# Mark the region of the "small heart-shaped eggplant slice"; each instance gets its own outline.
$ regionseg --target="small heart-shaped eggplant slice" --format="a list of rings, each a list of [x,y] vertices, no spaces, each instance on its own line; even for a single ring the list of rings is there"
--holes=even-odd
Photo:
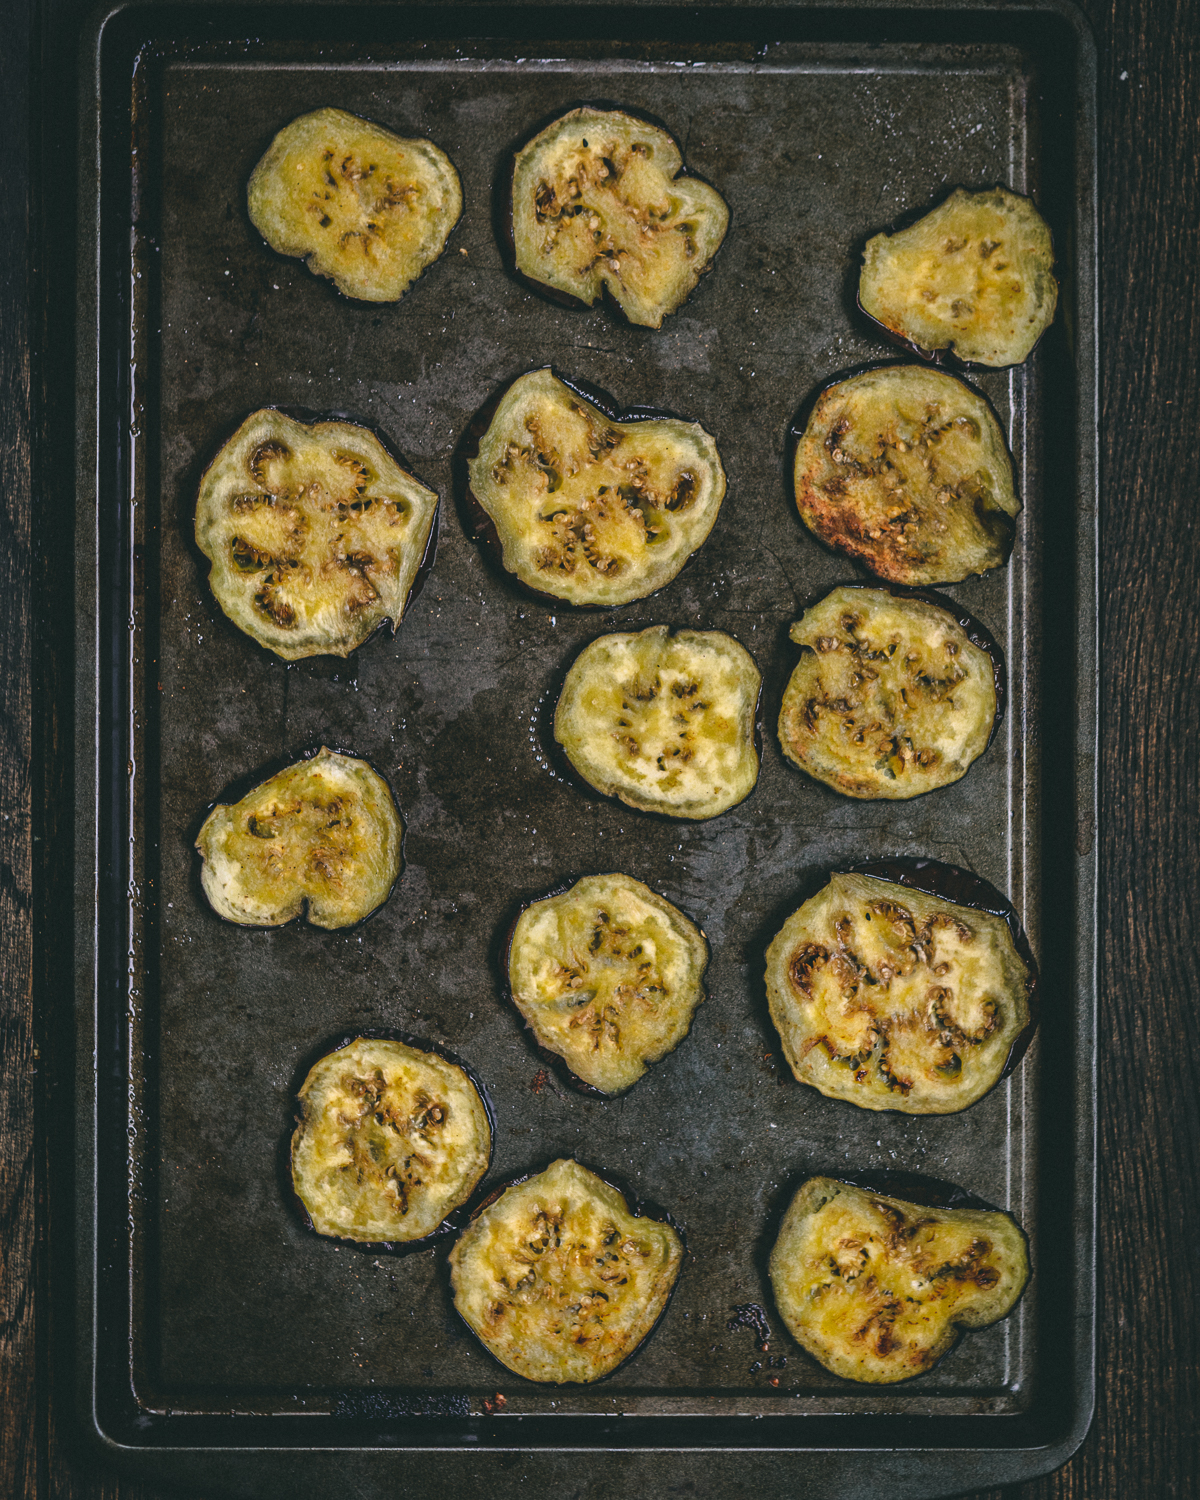
[[[704,998],[702,982],[709,952],[703,934],[682,912],[636,879],[616,873],[582,878],[567,891],[532,903],[518,917],[508,947],[508,973],[511,996],[541,1047],[561,1058],[575,1077],[604,1094],[616,1094],[628,1088],[687,1035],[695,1010]]]
[[[672,636],[666,624],[634,633],[614,633],[599,638],[584,649],[568,671],[555,713],[554,735],[578,773],[597,790],[640,810],[685,819],[710,819],[742,801],[756,785],[759,764],[754,725],[762,677],[748,651],[723,632],[683,630]]]
[[[216,914],[238,925],[270,927],[283,925],[305,913],[310,924],[327,929],[347,927],[363,920],[385,902],[401,872],[403,825],[387,782],[364,761],[323,748],[315,755],[292,765],[263,782],[235,804],[218,804],[205,820],[195,844],[202,858],[201,885]]]
[[[590,307],[606,288],[630,323],[655,328],[684,302],[708,267],[726,235],[729,211],[721,195],[706,183],[683,174],[679,146],[666,130],[623,112],[581,107],[552,122],[515,155],[511,191],[511,231],[517,271],[532,282]]]
[[[1058,289],[1052,270],[1054,257],[1049,228],[1031,200],[1001,186],[976,193],[961,188],[910,227],[891,235],[877,234],[866,243],[858,297],[860,307],[891,339],[930,360],[997,368],[1022,364],[1054,317]]]
[[[990,743],[1003,699],[1004,667],[1001,653],[981,626],[937,597],[863,586],[840,586],[809,608],[791,628],[791,641],[806,648],[785,689],[777,732],[786,757],[807,774],[845,795],[862,799],[908,799],[957,781]]]
[[[466,1071],[437,1053],[423,1051],[398,1040],[358,1037],[317,1061],[299,1091],[300,1117],[291,1144],[292,1187],[316,1233],[364,1244],[399,1244],[422,1240],[438,1229],[452,1212],[465,1204],[488,1168],[491,1152],[492,1131],[485,1103]]]
[[[788,918],[766,952],[766,983],[770,1012],[795,1077],[822,1093],[869,1109],[921,1114],[952,1114],[976,1102],[1016,1065],[1032,1033],[1036,972],[1022,932],[1019,946],[1006,915],[872,875],[853,872],[834,875],[826,886]],[[927,864],[922,879],[936,886],[938,871],[975,885],[1015,915],[993,888],[954,867]]]
[[[197,545],[212,564],[209,582],[219,605],[231,621],[258,643],[288,661],[323,654],[346,657],[386,621],[398,624],[425,560],[439,498],[399,466],[372,432],[351,422],[301,423],[274,409],[262,409],[247,418],[205,471],[198,496],[195,529]]]
[[[663,1313],[683,1263],[683,1240],[671,1224],[632,1213],[624,1196],[614,1187],[573,1160],[560,1159],[539,1174],[516,1183],[479,1211],[450,1252],[451,1281],[456,1309],[492,1355],[515,1374],[534,1381],[589,1383],[607,1375],[638,1349]]]
[[[504,394],[468,468],[471,495],[493,523],[505,568],[529,589],[574,606],[616,606],[647,596],[668,584],[710,534],[725,493],[726,478],[714,440],[700,425],[669,417],[617,420],[544,368],[519,377]]]
[[[463,209],[459,175],[447,156],[429,140],[405,138],[338,108],[323,108],[299,117],[280,130],[248,180],[248,209],[251,222],[271,247],[280,254],[304,258],[310,270],[333,281],[346,297],[369,302],[396,302],[425,268],[439,257]]]
[[[1025,1236],[1010,1214],[994,1210],[931,1207],[879,1194],[827,1177],[813,1177],[802,1185],[786,1212],[768,1265],[777,1308],[791,1335],[825,1368],[844,1379],[880,1384],[905,1380],[930,1370],[956,1343],[960,1330],[985,1327],[1009,1314],[1030,1277]]]
[[[879,577],[902,585],[921,586],[958,581],[1004,564],[1011,553],[1019,510],[1012,463],[1000,425],[986,400],[961,381],[940,371],[912,365],[875,368],[830,385],[817,399],[794,454],[795,499],[803,521],[821,541],[851,557]]]

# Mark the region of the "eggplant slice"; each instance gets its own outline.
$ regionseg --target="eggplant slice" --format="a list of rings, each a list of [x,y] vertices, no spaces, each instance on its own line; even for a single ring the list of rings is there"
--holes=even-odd
[[[813,1177],[803,1184],[789,1206],[770,1258],[769,1271],[778,1310],[791,1335],[831,1373],[849,1380],[881,1384],[905,1380],[930,1370],[957,1341],[959,1330],[986,1327],[1009,1314],[1030,1277],[1025,1235],[1009,1214],[995,1210],[935,1208],[879,1194],[827,1177]]]
[[[802,519],[820,540],[850,556],[877,576],[899,584],[921,586],[958,581],[1004,564],[1012,549],[1019,505],[1011,460],[1000,425],[985,399],[953,376],[920,366],[892,366],[870,370],[833,384],[820,394],[797,445],[794,464],[795,497]]]
[[[462,1068],[439,1055],[394,1040],[359,1037],[319,1060],[309,1072],[299,1093],[300,1117],[290,1148],[293,1188],[317,1233],[365,1244],[407,1243],[424,1239],[438,1229],[451,1212],[465,1204],[489,1166],[492,1136],[487,1110],[472,1080]]]
[[[512,182],[511,229],[517,270],[531,281],[589,307],[605,288],[631,323],[655,328],[688,297],[720,246],[728,227],[729,211],[719,192],[704,182],[683,175],[680,148],[667,131],[625,113],[584,107],[570,111],[549,125],[515,155]]]
[[[869,1109],[921,1114],[955,1113],[978,1101],[1014,1066],[1031,1032],[1034,973],[1020,953],[1005,917],[904,885],[861,873],[840,873],[789,918],[766,951],[766,980],[769,1008],[794,1076],[822,1093]]]
[[[386,620],[399,623],[429,546],[439,498],[400,467],[371,431],[347,422],[300,423],[272,408],[252,413],[219,452],[202,477],[196,513],[196,543],[212,565],[209,582],[218,603],[233,623],[263,646],[288,661],[321,654],[348,656]]]
[[[648,1068],[675,1048],[689,1030],[695,1010],[704,998],[702,982],[709,952],[701,931],[678,909],[637,880],[621,873],[585,877],[565,892],[530,904],[517,919],[509,945],[508,972],[512,997],[540,1046],[561,1057],[575,1076],[602,1093],[616,1094],[632,1086]]]
[[[988,639],[974,623],[970,633],[950,610],[926,596],[899,594],[884,588],[846,586],[835,588],[791,627],[791,641],[806,648],[784,691],[778,734],[785,755],[802,770],[842,794],[861,799],[907,799],[957,781],[989,744],[1003,691],[1003,663],[993,642],[991,652],[975,642]]]
[[[669,584],[710,533],[726,491],[725,475],[714,440],[700,425],[672,418],[615,421],[545,368],[520,376],[505,393],[469,467],[471,495],[492,520],[502,551],[504,566],[527,587],[575,606],[614,606],[644,597]]]
[[[284,255],[304,258],[311,272],[332,279],[346,297],[375,303],[397,301],[425,268],[439,257],[463,209],[459,177],[449,158],[429,140],[403,138],[341,109],[323,108],[299,117],[280,131],[253,171],[247,188],[250,220],[272,249]]]
[[[195,845],[202,858],[201,879],[204,892],[217,915],[239,925],[271,927],[290,922],[304,911],[310,924],[328,929],[350,926],[364,919],[385,902],[401,871],[403,824],[388,785],[366,762],[322,748],[315,756],[298,762],[265,781],[233,805],[217,804],[202,826]]]
[[[1057,295],[1050,230],[1031,200],[1001,186],[978,193],[957,189],[946,201],[909,228],[892,235],[878,234],[866,243],[858,304],[890,337],[921,356],[936,360],[949,357],[965,365],[1008,367],[1024,361],[1054,317]]]
[[[575,769],[592,787],[637,809],[678,818],[708,819],[743,801],[756,784],[759,763],[755,742],[755,716],[762,678],[752,658],[736,640],[720,632],[683,630],[672,636],[667,625],[660,625],[635,633],[615,633],[598,638],[581,652],[567,674],[555,714],[554,733]]]
[[[592,1382],[608,1374],[636,1350],[662,1315],[682,1265],[683,1241],[671,1224],[633,1215],[621,1193],[571,1159],[561,1159],[539,1174],[512,1186],[478,1213],[450,1252],[451,1282],[457,1310],[495,1358],[518,1375],[541,1383]]]

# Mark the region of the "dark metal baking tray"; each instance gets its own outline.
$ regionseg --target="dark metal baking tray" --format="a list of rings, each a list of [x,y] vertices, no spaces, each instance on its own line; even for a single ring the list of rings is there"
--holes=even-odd
[[[644,1492],[738,1493],[764,1483],[807,1494],[928,1496],[1024,1479],[1064,1461],[1085,1432],[1092,1404],[1092,1075],[1095,554],[1094,62],[1086,26],[1068,6],[338,6],[282,4],[262,8],[123,4],[95,21],[82,92],[77,585],[78,1392],[87,1427],[110,1455],[146,1474],[252,1494],[415,1491],[436,1497],[481,1480],[502,1491],[529,1477],[597,1495],[617,1479]],[[1025,507],[1010,567],[950,590],[1005,646],[1011,675],[1008,718],[992,749],[960,784],[908,804],[852,803],[811,783],[784,763],[772,730],[792,660],[786,629],[806,599],[853,572],[804,533],[784,480],[788,424],[817,384],[887,352],[852,311],[853,268],[864,238],[956,186],[998,182],[1035,194],[1056,235],[1062,315],[1026,368],[974,377],[1009,427]],[[667,1319],[639,1355],[595,1388],[536,1388],[499,1368],[454,1316],[441,1249],[394,1257],[321,1242],[290,1216],[278,1168],[303,1067],[330,1037],[379,1025],[424,1036],[461,1054],[483,1078],[498,1117],[491,1181],[572,1153],[674,1211],[692,1253]],[[847,862],[911,853],[971,866],[1014,897],[1041,960],[1045,1000],[1041,1035],[1015,1075],[963,1116],[869,1115],[793,1083],[766,1014],[762,953],[784,916]],[[545,360],[632,403],[685,412],[716,434],[730,490],[711,540],[678,579],[655,598],[596,617],[523,600],[471,543],[459,509],[457,452],[473,415],[505,380]],[[437,564],[394,640],[376,638],[347,661],[278,662],[228,625],[211,599],[190,531],[198,474],[239,419],[265,403],[372,424],[443,497]],[[945,1177],[1016,1214],[1031,1237],[1035,1278],[1011,1318],[966,1340],[929,1376],[881,1391],[833,1380],[782,1333],[763,1273],[774,1222],[796,1183],[812,1170],[897,1168]],[[711,275],[658,333],[541,300],[505,274],[493,226],[494,185],[513,143],[550,112],[600,98],[658,115],[732,206],[732,230]],[[499,991],[497,944],[517,905],[574,875],[617,867],[646,881],[700,921],[713,946],[707,999],[686,1042],[621,1100],[587,1099],[544,1070]],[[586,796],[559,776],[546,744],[548,712],[567,662],[596,634],[658,622],[727,629],[752,651],[765,675],[763,773],[749,801],[707,824],[668,823]],[[298,113],[330,103],[441,144],[462,174],[467,211],[445,254],[396,305],[358,305],[265,247],[246,219],[243,186],[274,131]],[[407,821],[405,876],[381,913],[349,933],[229,928],[202,901],[191,843],[207,806],[232,788],[325,741],[366,756],[389,777]],[[766,1356],[731,1314],[759,1302],[776,1331]]]

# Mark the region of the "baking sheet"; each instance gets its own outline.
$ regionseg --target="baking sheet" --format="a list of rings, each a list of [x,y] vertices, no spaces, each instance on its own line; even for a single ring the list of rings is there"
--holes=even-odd
[[[700,1446],[746,1419],[789,1418],[784,1447],[803,1447],[819,1418],[858,1419],[860,1442],[887,1421],[922,1416],[926,1443],[962,1446],[985,1418],[1031,1423],[1053,1364],[1043,1300],[1077,1296],[1074,1264],[1046,1236],[1045,1176],[1061,1184],[1042,1087],[1047,1028],[1011,1079],[962,1116],[871,1115],[792,1081],[766,1013],[762,953],[785,917],[835,869],[867,858],[923,854],[971,867],[1013,897],[1044,965],[1043,930],[1072,917],[1081,890],[1062,884],[1064,807],[1046,800],[1042,755],[1086,778],[1061,711],[1043,704],[1045,639],[1062,618],[1061,537],[1083,567],[1088,535],[1078,463],[1064,492],[1062,438],[1086,401],[1057,329],[1027,368],[972,377],[1006,423],[1025,507],[1009,567],[946,590],[994,633],[1009,658],[1009,712],[996,742],[961,783],[907,804],[852,803],[810,782],[783,760],[773,729],[795,654],[786,631],[808,599],[856,575],[802,528],[785,480],[786,432],[803,400],[838,371],[890,356],[852,311],[853,271],[863,239],[956,186],[1005,182],[1052,207],[1042,176],[1056,170],[1037,87],[1046,59],[978,24],[979,41],[794,40],[778,25],[751,43],[682,36],[666,20],[645,40],[509,38],[317,41],[277,11],[273,36],[247,42],[230,28],[141,47],[134,86],[128,302],[100,278],[101,354],[124,324],[130,400],[110,457],[130,477],[131,506],[101,459],[99,517],[118,523],[99,559],[102,586],[134,593],[98,654],[120,686],[99,709],[115,739],[97,780],[129,845],[126,968],[116,1055],[130,1055],[126,1099],[101,1106],[96,1161],[127,1153],[128,1344],[136,1409],[169,1430],[295,1412],[403,1443],[415,1415],[434,1447],[479,1439],[484,1399],[506,1394],[484,1441],[523,1443],[539,1418],[554,1446],[615,1415],[659,1420]],[[379,1025],[426,1037],[459,1053],[485,1082],[498,1122],[490,1183],[571,1154],[669,1208],[686,1229],[690,1258],[665,1321],[639,1354],[597,1387],[548,1389],[518,1380],[493,1361],[453,1314],[442,1249],[395,1256],[321,1242],[293,1218],[279,1181],[295,1092],[307,1065],[333,1037]],[[525,601],[469,540],[460,503],[458,450],[474,413],[516,373],[547,361],[631,404],[662,406],[699,421],[718,439],[730,490],[706,547],[659,596],[597,616]],[[278,662],[228,625],[212,600],[191,534],[197,479],[222,439],[253,409],[269,404],[371,424],[443,498],[436,565],[393,641],[377,637],[347,661]],[[800,1180],[814,1171],[894,1168],[946,1177],[1015,1214],[1030,1236],[1035,1277],[1012,1317],[966,1339],[927,1377],[879,1391],[834,1380],[782,1333],[764,1272],[776,1220]],[[535,122],[583,100],[612,100],[659,116],[731,205],[732,227],[712,273],[660,332],[628,327],[607,310],[566,311],[517,286],[503,268],[493,227],[493,187],[512,148]],[[614,868],[645,881],[700,922],[712,947],[705,1002],[686,1041],[622,1099],[587,1099],[545,1070],[499,990],[498,944],[519,904],[575,876]],[[566,665],[597,634],[656,623],[727,630],[751,651],[764,675],[762,775],[746,803],[706,824],[661,821],[583,794],[557,774],[547,724]],[[461,173],[467,210],[444,255],[397,305],[358,305],[263,245],[244,213],[245,179],[276,130],[297,114],[329,103],[440,144]],[[390,902],[361,929],[248,931],[219,923],[201,897],[192,842],[209,804],[323,742],[365,756],[389,778],[406,821],[406,871]],[[1078,298],[1078,219],[1060,205],[1055,230],[1067,274],[1066,316]],[[1073,701],[1086,707],[1092,633],[1085,605],[1074,617]],[[744,1303],[761,1303],[774,1330],[768,1353],[731,1316]],[[1090,1001],[1075,969],[1075,991],[1047,999],[1077,1021]],[[1090,1100],[1076,1098],[1073,1129],[1090,1120]]]

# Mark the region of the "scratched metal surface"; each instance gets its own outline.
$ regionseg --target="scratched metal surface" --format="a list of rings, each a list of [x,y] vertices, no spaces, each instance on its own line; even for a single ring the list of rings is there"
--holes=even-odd
[[[1004,48],[873,48],[869,60],[833,46],[772,46],[757,56],[682,46],[630,57],[613,48],[415,50],[412,57],[241,49],[232,42],[167,57],[148,88],[142,259],[152,262],[158,301],[140,344],[157,389],[146,441],[155,586],[147,602],[146,827],[158,830],[145,872],[158,892],[147,1008],[151,1249],[143,1260],[137,1339],[156,1405],[186,1412],[324,1410],[376,1391],[451,1398],[471,1409],[500,1388],[512,1413],[1002,1413],[1023,1410],[1034,1370],[1037,1282],[1010,1320],[967,1338],[932,1374],[877,1392],[833,1380],[782,1333],[764,1270],[775,1222],[796,1183],[813,1170],[895,1167],[946,1177],[1018,1215],[1037,1255],[1035,1045],[1014,1077],[965,1114],[940,1119],[868,1114],[797,1085],[781,1061],[762,986],[764,948],[785,917],[837,867],[866,858],[926,854],[970,866],[1012,895],[1039,947],[1037,678],[1042,560],[1039,366],[975,378],[1009,426],[1025,506],[1010,567],[948,590],[1006,646],[1012,682],[1008,719],[991,749],[960,784],[908,804],[852,803],[814,784],[784,762],[773,729],[794,655],[786,631],[806,598],[855,574],[803,530],[784,480],[785,435],[798,406],[833,373],[889,353],[851,313],[851,272],[863,238],[956,184],[1039,187],[1021,57]],[[502,1371],[454,1316],[441,1247],[400,1257],[340,1247],[305,1232],[285,1203],[277,1168],[303,1066],[335,1035],[381,1025],[427,1037],[460,1053],[484,1081],[497,1115],[491,1183],[571,1153],[673,1211],[692,1253],[665,1321],[640,1353],[595,1389],[540,1389]],[[729,492],[709,543],[659,596],[597,617],[523,601],[467,539],[454,491],[455,450],[475,412],[506,380],[545,360],[632,403],[665,407],[702,422],[718,439]],[[284,665],[226,624],[190,537],[198,476],[219,442],[249,412],[266,403],[348,416],[376,427],[443,498],[436,566],[394,640],[374,639],[349,660]],[[549,112],[597,97],[653,112],[678,136],[689,167],[721,188],[733,225],[711,275],[659,332],[630,328],[606,310],[565,311],[517,286],[504,271],[492,225],[493,181],[512,144]],[[577,874],[617,869],[645,881],[700,922],[713,948],[706,999],[688,1038],[623,1099],[594,1101],[543,1075],[516,1014],[499,999],[496,946],[518,904]],[[566,666],[597,633],[657,623],[730,631],[764,672],[762,774],[750,799],[710,823],[668,823],[584,795],[557,776],[545,745],[547,714]],[[388,777],[407,823],[405,872],[388,905],[351,933],[240,930],[217,921],[200,895],[192,839],[208,806],[253,773],[323,742],[366,756]],[[444,255],[397,305],[358,305],[263,245],[245,217],[245,180],[275,131],[300,112],[330,103],[439,143],[460,170],[467,210]],[[740,1303],[761,1303],[775,1332],[767,1355],[729,1317]]]

